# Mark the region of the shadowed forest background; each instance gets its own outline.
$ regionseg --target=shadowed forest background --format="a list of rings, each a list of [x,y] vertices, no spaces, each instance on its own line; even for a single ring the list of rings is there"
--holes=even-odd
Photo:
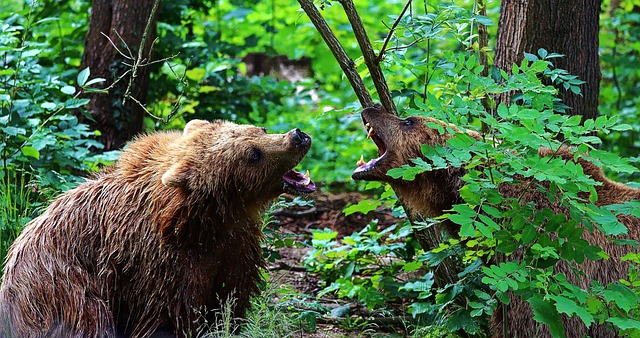
[[[388,174],[409,180],[422,172],[454,166],[474,169],[478,164],[511,162],[503,177],[525,173],[568,195],[566,203],[577,214],[570,230],[559,224],[552,230],[553,214],[525,220],[508,213],[512,206],[488,193],[497,186],[481,177],[470,177],[463,196],[466,201],[445,217],[461,226],[461,239],[451,238],[431,249],[418,244],[411,230],[431,223],[410,224],[392,189],[381,183],[356,182],[350,178],[360,157],[374,158],[378,148],[368,139],[358,113],[363,107],[333,55],[299,3],[291,0],[237,1],[35,1],[3,0],[0,32],[0,259],[27,222],[41,213],[51,199],[117,159],[120,149],[138,133],[181,128],[191,119],[222,119],[263,126],[273,133],[299,128],[313,137],[312,149],[299,167],[308,169],[320,192],[302,197],[282,196],[264,216],[264,252],[269,261],[263,296],[255,300],[253,310],[239,334],[248,337],[340,336],[487,337],[488,319],[512,291],[531,301],[539,320],[562,337],[559,313],[579,317],[585,324],[606,323],[628,337],[640,337],[640,256],[637,249],[625,258],[630,263],[628,280],[581,290],[555,274],[549,262],[606,259],[592,246],[569,246],[577,223],[592,231],[602,231],[616,240],[627,231],[615,218],[621,213],[640,217],[640,200],[603,209],[577,194],[588,183],[580,169],[572,173],[563,163],[529,161],[539,146],[569,145],[589,154],[589,160],[604,168],[608,177],[640,189],[640,85],[640,3],[636,0],[583,1],[565,8],[561,1],[524,2],[506,1],[354,1],[400,116],[419,115],[429,116],[490,135],[500,144],[484,148],[459,139],[445,147],[424,147],[423,152],[432,162],[418,161]],[[381,101],[340,0],[314,2],[344,48],[375,101]],[[453,281],[436,283],[433,272],[450,255],[465,269]],[[533,264],[524,265],[504,260],[499,264],[484,267],[481,260],[516,252],[516,246],[530,250]],[[213,336],[230,336],[214,325],[202,328]],[[477,214],[476,206],[489,206]]]

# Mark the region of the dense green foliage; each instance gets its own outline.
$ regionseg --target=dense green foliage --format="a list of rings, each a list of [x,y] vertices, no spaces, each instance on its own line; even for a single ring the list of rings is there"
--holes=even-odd
[[[606,286],[594,284],[587,291],[576,287],[549,266],[560,259],[574,266],[586,259],[603,259],[601,252],[578,238],[585,231],[602,231],[614,237],[627,231],[613,216],[620,213],[638,214],[638,203],[599,208],[578,194],[591,191],[592,182],[579,167],[535,156],[538,145],[558,149],[559,139],[590,153],[586,159],[607,168],[609,176],[626,181],[638,180],[640,105],[638,60],[640,53],[637,1],[624,0],[615,8],[604,0],[600,38],[603,79],[600,91],[600,118],[579,125],[579,118],[560,115],[563,106],[555,99],[558,89],[579,92],[583,83],[553,66],[554,52],[541,50],[513,68],[513,76],[490,68],[490,76],[482,76],[478,59],[477,24],[489,25],[489,52],[495,38],[498,3],[489,2],[487,17],[474,14],[474,1],[443,1],[430,5],[415,2],[410,14],[401,19],[382,66],[399,109],[406,115],[427,115],[477,131],[484,122],[493,132],[480,143],[460,133],[443,147],[422,149],[430,161],[415,160],[414,165],[394,170],[388,174],[410,180],[421,172],[451,166],[467,168],[466,187],[460,192],[466,203],[456,206],[446,217],[460,225],[463,241],[450,239],[435,250],[423,252],[413,238],[412,225],[405,221],[383,230],[375,222],[340,241],[332,230],[318,230],[305,244],[313,246],[304,265],[327,283],[322,295],[334,295],[364,304],[373,313],[410,314],[418,325],[434,328],[422,335],[460,331],[480,335],[486,332],[487,318],[510,291],[533,304],[538,319],[559,331],[558,312],[580,317],[585,323],[606,322],[632,335],[640,333],[638,255],[627,256],[632,264],[628,280]],[[375,152],[375,145],[366,141],[358,115],[359,105],[335,60],[296,1],[256,1],[204,2],[182,0],[162,3],[154,56],[149,103],[144,127],[148,130],[179,128],[192,118],[225,119],[268,126],[275,133],[297,127],[314,136],[314,147],[301,166],[310,169],[312,177],[330,189],[334,184],[353,189],[369,189],[377,197],[346,208],[345,213],[366,212],[382,206],[392,209],[395,217],[405,217],[392,190],[378,183],[357,184],[348,178],[362,152]],[[87,26],[89,5],[83,1],[54,2],[49,0],[31,5],[10,0],[0,17],[0,249],[2,259],[12,240],[48,199],[78,183],[81,177],[116,158],[117,153],[94,154],[103,146],[92,138],[96,132],[79,123],[73,112],[82,113],[87,100],[79,95],[101,82],[90,77],[90,70],[79,69]],[[533,177],[550,185],[550,194],[562,192],[562,203],[572,211],[569,222],[548,211],[517,206],[497,193],[497,185],[515,177]],[[311,58],[314,78],[294,83],[272,77],[247,77],[242,57],[251,52]],[[380,48],[390,26],[405,3],[398,1],[372,2],[355,1],[375,48]],[[322,12],[373,91],[347,20],[338,2],[322,1]],[[315,327],[315,317],[329,311],[305,296],[287,294],[284,303],[310,331]],[[434,267],[452,253],[465,268],[457,282],[436,290],[428,267]],[[267,252],[273,254],[278,247],[303,244],[305,239],[277,237],[271,217],[266,216]],[[497,117],[487,113],[481,99],[509,91],[518,91],[511,104],[496,106]],[[482,266],[480,259],[498,255],[508,258],[500,265]],[[522,264],[508,260],[515,250],[526,251]],[[257,302],[259,310],[268,305]]]

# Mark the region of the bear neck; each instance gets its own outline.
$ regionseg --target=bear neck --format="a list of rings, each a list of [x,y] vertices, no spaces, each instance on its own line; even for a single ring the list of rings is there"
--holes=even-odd
[[[455,168],[448,168],[418,174],[413,181],[399,180],[394,180],[391,184],[394,190],[403,204],[411,210],[411,214],[425,218],[432,218],[440,216],[454,205],[462,202],[459,192],[464,183],[462,179],[465,173],[465,169]]]
[[[241,233],[260,233],[260,212],[265,207],[258,203],[246,204],[241,201],[214,194],[203,195],[198,193],[182,193],[174,194],[173,198],[167,201],[163,214],[174,220],[182,220],[173,222],[159,221],[155,223],[161,226],[160,231],[163,236],[186,246],[201,247],[211,246],[212,242],[216,242],[229,240]],[[243,208],[238,208],[238,205],[243,205]]]

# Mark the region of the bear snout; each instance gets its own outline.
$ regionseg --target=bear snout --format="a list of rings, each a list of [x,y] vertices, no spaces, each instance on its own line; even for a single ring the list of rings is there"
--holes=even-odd
[[[311,141],[311,137],[307,134],[301,131],[301,130],[297,128],[292,130],[291,129],[290,135],[291,133],[291,139],[295,147],[307,146],[310,145]]]

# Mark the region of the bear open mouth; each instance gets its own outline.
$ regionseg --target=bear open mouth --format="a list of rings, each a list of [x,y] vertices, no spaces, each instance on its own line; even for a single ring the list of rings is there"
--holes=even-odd
[[[367,138],[371,138],[378,148],[378,153],[379,157],[372,159],[367,162],[366,163],[362,154],[357,164],[357,168],[355,169],[353,174],[363,173],[374,169],[378,162],[386,155],[387,151],[387,147],[381,135],[377,133],[373,126],[363,118],[363,120],[367,134]]]
[[[305,175],[293,169],[284,174],[282,178],[286,186],[292,189],[297,192],[304,193],[310,193],[316,191],[316,186],[314,182],[310,179],[308,170]]]

